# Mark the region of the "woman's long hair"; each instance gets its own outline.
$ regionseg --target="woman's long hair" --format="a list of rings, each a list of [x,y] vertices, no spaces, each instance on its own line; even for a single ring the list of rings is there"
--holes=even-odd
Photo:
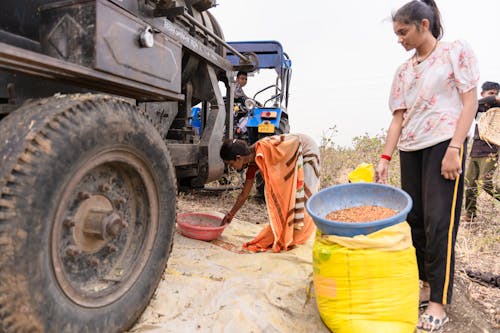
[[[431,34],[438,40],[443,36],[443,29],[440,12],[434,0],[414,0],[409,2],[397,10],[395,14],[392,17],[393,22],[400,22],[406,24],[415,24],[419,29],[423,19],[427,19],[430,23]]]

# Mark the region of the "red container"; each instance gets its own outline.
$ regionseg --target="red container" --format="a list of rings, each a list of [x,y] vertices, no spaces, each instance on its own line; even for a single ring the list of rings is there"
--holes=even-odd
[[[177,215],[177,225],[181,234],[187,237],[200,240],[210,241],[219,237],[227,225],[220,226],[222,219],[221,217],[207,213],[181,213]]]

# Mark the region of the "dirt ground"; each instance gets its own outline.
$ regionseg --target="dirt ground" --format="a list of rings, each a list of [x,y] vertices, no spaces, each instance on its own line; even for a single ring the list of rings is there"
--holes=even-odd
[[[467,333],[487,333],[500,332],[500,289],[475,282],[468,277],[463,266],[463,258],[457,257],[456,272],[453,304],[448,307],[450,322],[442,332]],[[211,210],[224,213],[230,209],[238,193],[238,190],[214,191],[198,190],[187,193],[181,193],[178,197],[178,212],[194,212]],[[236,217],[240,220],[256,224],[262,224],[267,223],[267,216],[264,203],[259,198],[251,197],[238,213]],[[146,325],[137,325],[131,332],[158,332],[154,330],[148,330],[147,327],[155,327]],[[496,254],[492,253],[490,258],[481,258],[485,261],[497,262]],[[154,299],[161,302],[160,296],[156,295]],[[319,320],[319,315],[309,320]],[[164,332],[171,332],[168,330],[158,330]],[[182,333],[182,329],[175,331]],[[201,332],[204,330],[196,330]]]

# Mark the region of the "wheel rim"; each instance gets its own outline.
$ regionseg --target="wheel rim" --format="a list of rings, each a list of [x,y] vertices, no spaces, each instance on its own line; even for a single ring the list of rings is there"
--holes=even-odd
[[[75,303],[88,307],[100,307],[116,301],[135,283],[147,262],[153,246],[159,222],[158,212],[159,208],[158,195],[154,179],[146,162],[135,153],[124,147],[115,147],[99,152],[81,163],[63,190],[61,198],[58,203],[51,236],[51,257],[55,275],[61,289]]]

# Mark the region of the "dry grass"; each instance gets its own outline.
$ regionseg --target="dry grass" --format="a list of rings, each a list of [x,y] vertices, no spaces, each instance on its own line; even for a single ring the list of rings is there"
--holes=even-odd
[[[461,222],[456,245],[456,279],[460,279],[466,287],[467,296],[473,302],[479,305],[488,316],[493,326],[500,328],[500,289],[473,281],[466,274],[467,270],[491,273],[495,275],[500,275],[500,262],[497,257],[500,252],[500,203],[483,192],[478,197],[478,214],[475,220],[469,223]],[[336,133],[335,128],[331,128],[322,141],[321,147],[322,161],[322,187],[326,187],[347,182],[347,174],[362,162],[371,163],[376,167],[384,144],[385,134],[381,134],[371,138],[367,134],[354,138],[352,148],[346,148],[335,146],[333,138]],[[396,153],[392,158],[389,174],[389,184],[400,187],[399,164],[399,157]],[[500,182],[500,168],[498,168],[495,179],[497,183]]]
[[[475,281],[467,276],[466,271],[480,272],[500,276],[500,262],[497,257],[500,252],[500,218],[498,217],[500,213],[500,204],[484,192],[479,196],[478,203],[478,214],[476,219],[471,222],[462,221],[457,238],[456,249],[456,262],[457,278],[462,279],[466,286],[467,297],[482,306],[491,323],[500,329],[500,288],[495,288],[487,284]],[[499,179],[497,171],[497,181]]]
[[[371,163],[376,168],[378,162],[381,154],[386,134],[382,132],[374,137],[371,137],[367,134],[353,138],[352,148],[339,147],[335,145],[333,138],[336,133],[335,128],[331,128],[327,134],[328,136],[323,137],[320,149],[321,151],[321,181],[322,187],[327,187],[333,185],[340,184],[348,182],[348,173],[354,169],[361,163]],[[399,186],[400,182],[399,161],[399,156],[396,151],[392,158],[389,171],[389,185]]]

